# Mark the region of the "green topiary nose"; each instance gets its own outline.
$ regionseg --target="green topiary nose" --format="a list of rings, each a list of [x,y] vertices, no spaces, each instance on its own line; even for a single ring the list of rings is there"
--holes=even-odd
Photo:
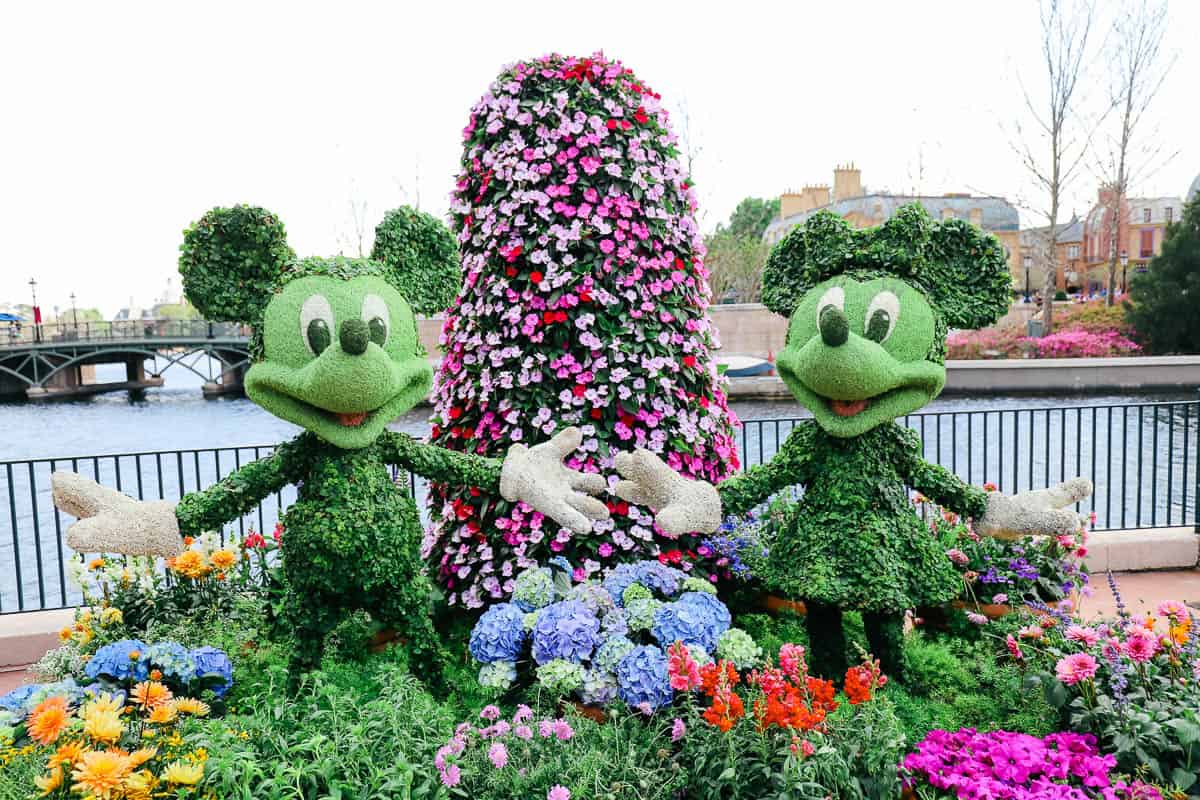
[[[368,325],[360,319],[353,318],[344,321],[339,328],[339,340],[341,348],[345,353],[352,355],[359,355],[365,352],[370,341]]]
[[[829,305],[820,311],[818,325],[822,339],[827,346],[836,347],[843,345],[848,340],[849,327],[847,318],[843,311],[835,306]]]

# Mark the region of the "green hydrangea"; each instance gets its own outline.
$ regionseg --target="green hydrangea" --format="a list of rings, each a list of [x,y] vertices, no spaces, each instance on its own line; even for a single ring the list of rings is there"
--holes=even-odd
[[[634,583],[627,587],[622,594],[622,600],[624,605],[628,606],[631,602],[641,599],[649,599],[653,597],[652,592],[646,587],[638,583]]]
[[[524,614],[523,621],[523,626],[526,631],[532,631],[537,621],[539,614],[538,610]]]
[[[515,682],[517,675],[516,664],[512,661],[499,660],[485,664],[481,667],[478,678],[479,683],[482,687],[506,690]]]
[[[695,644],[687,644],[687,648],[692,658],[698,665],[703,666],[712,662],[713,658],[702,646]]]
[[[655,615],[664,604],[660,601],[652,598],[640,598],[626,604],[626,612],[628,620],[628,626],[631,631],[648,631],[654,625]]]
[[[607,672],[615,672],[617,665],[621,659],[633,650],[636,646],[633,641],[622,635],[614,635],[606,639],[596,651],[592,659],[593,666]]]
[[[736,628],[730,628],[721,635],[717,645],[717,655],[722,659],[732,662],[737,669],[742,670],[750,669],[759,663],[763,654],[761,649],[746,631]]]
[[[584,669],[581,665],[561,659],[554,659],[539,667],[536,672],[538,680],[545,689],[555,695],[565,695],[582,688],[584,680]]]
[[[693,576],[684,579],[682,583],[681,592],[701,592],[716,595],[717,591],[716,587],[709,581]]]
[[[554,602],[555,592],[552,571],[548,568],[540,567],[521,572],[515,579],[512,600],[524,610],[529,611],[544,607]]]

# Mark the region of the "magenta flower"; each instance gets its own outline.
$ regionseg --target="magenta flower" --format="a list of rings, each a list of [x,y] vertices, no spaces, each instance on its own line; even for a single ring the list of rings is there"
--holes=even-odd
[[[686,734],[686,725],[681,718],[675,718],[673,722],[671,734],[672,742],[677,742],[683,738]]]
[[[1056,677],[1066,685],[1073,686],[1083,681],[1090,680],[1095,676],[1097,669],[1097,663],[1094,657],[1086,653],[1075,653],[1059,660],[1056,665]]]
[[[1144,663],[1150,660],[1158,653],[1160,646],[1157,636],[1152,632],[1140,627],[1130,632],[1122,646],[1124,653],[1135,662]]]

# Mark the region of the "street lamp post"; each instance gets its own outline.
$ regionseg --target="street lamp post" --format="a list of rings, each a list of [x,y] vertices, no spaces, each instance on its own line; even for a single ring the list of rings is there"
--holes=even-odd
[[[73,291],[70,294],[70,299],[72,304],[73,322],[74,328],[77,334],[78,328],[77,310],[76,303],[76,297]]]
[[[1122,269],[1122,294],[1128,294],[1127,275],[1128,254],[1126,250],[1121,250],[1120,258]]]
[[[34,330],[35,342],[41,342],[40,319],[40,312],[37,305],[36,288],[37,283],[35,279],[31,277],[29,284],[31,288],[32,298],[32,306],[34,318]]]

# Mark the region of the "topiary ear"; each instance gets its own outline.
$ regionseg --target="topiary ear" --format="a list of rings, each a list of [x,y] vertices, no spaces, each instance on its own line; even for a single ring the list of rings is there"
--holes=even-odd
[[[230,208],[213,208],[184,232],[179,267],[186,297],[206,319],[256,324],[274,291],[276,280],[295,258],[295,253],[288,245],[284,226],[273,213],[259,207],[239,205]]]
[[[856,266],[880,268],[901,276],[910,276],[922,271],[924,254],[936,224],[919,203],[910,203],[901,207],[880,226],[855,232],[860,244],[854,257]]]
[[[992,324],[1007,312],[1012,298],[1012,281],[1003,247],[996,238],[964,220],[952,219],[935,224],[925,254],[926,263],[919,275],[919,281],[927,289],[929,300],[950,328],[975,329]]]
[[[762,302],[770,310],[788,318],[806,292],[827,278],[843,272],[854,253],[855,232],[842,217],[827,211],[818,211],[791,232],[772,249],[763,272]]]
[[[376,230],[371,258],[387,267],[389,280],[418,313],[433,314],[446,310],[454,301],[461,287],[461,274],[457,243],[446,225],[434,216],[406,206],[387,211]]]

